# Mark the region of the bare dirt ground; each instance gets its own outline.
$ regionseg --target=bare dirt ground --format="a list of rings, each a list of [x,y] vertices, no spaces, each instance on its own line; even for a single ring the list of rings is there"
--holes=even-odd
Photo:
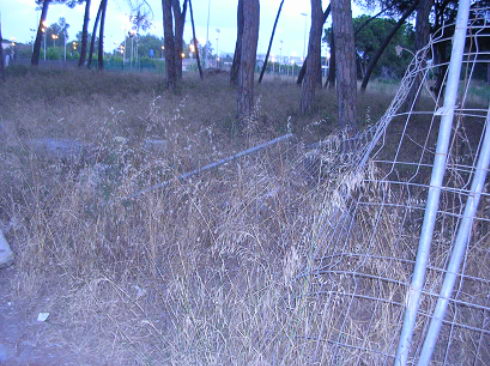
[[[54,314],[44,322],[38,321],[37,317],[40,312],[45,312],[52,308],[53,302],[48,292],[35,299],[24,298],[20,300],[15,294],[15,290],[12,286],[12,281],[16,273],[15,265],[8,268],[0,269],[0,366],[55,366],[87,365],[94,366],[105,365],[97,361],[96,355],[90,353],[89,349],[74,350],[70,345],[76,342],[77,331],[71,328],[70,325],[57,322]]]

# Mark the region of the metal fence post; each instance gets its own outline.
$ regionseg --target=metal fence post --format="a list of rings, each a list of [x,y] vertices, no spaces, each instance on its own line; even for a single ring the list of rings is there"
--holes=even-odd
[[[425,276],[437,214],[444,175],[446,167],[448,150],[458,90],[465,43],[467,25],[469,14],[470,0],[460,0],[450,61],[447,84],[444,97],[444,104],[441,110],[441,121],[438,134],[437,145],[422,229],[420,236],[415,266],[411,283],[406,296],[404,321],[395,360],[395,366],[403,366],[407,364],[409,352],[420,302],[421,293],[425,282]]]
[[[458,230],[450,260],[434,313],[422,349],[420,358],[417,365],[424,366],[429,364],[446,311],[449,299],[453,291],[454,287],[468,243],[473,222],[482,192],[484,188],[490,162],[490,105],[485,124],[485,135],[478,159],[470,192],[466,204],[463,216]]]

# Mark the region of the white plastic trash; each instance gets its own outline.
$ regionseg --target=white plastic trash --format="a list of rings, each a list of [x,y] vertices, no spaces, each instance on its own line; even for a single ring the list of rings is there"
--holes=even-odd
[[[4,236],[2,231],[0,229],[0,268],[5,267],[13,263],[14,257],[14,255],[9,245]]]

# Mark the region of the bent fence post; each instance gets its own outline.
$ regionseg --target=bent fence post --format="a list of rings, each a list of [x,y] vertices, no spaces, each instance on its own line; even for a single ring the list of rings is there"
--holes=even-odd
[[[288,139],[294,136],[292,133],[288,133],[288,134],[281,136],[269,141],[245,150],[217,161],[191,171],[181,174],[176,178],[181,181],[189,178],[192,176],[197,175],[201,173],[218,167],[244,156],[261,150],[277,143]],[[161,183],[159,183],[139,191],[131,195],[128,199],[133,199],[143,194],[145,194],[156,189],[163,188],[171,184],[173,180],[169,180]]]
[[[395,360],[395,366],[405,366],[407,363],[422,292],[425,280],[426,269],[430,253],[432,238],[434,230],[448,154],[448,150],[456,103],[463,57],[470,4],[470,0],[461,0],[459,5],[448,73],[448,79],[444,97],[444,103],[440,113],[442,114],[438,135],[436,152],[431,177],[423,224],[420,236],[416,260],[411,283],[406,295],[404,320]]]
[[[450,297],[453,291],[454,287],[469,240],[472,226],[482,192],[484,188],[490,162],[490,105],[489,107],[485,124],[485,133],[483,143],[479,155],[470,192],[468,196],[463,216],[455,239],[453,252],[452,252],[445,277],[423,346],[418,364],[418,366],[425,366],[429,364],[446,311]]]

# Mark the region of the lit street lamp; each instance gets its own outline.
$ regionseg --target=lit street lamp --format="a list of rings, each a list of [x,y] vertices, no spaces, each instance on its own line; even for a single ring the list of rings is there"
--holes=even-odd
[[[47,29],[48,27],[46,21],[45,21],[42,23],[41,30],[43,34],[43,45],[44,53],[43,51],[44,57],[43,55],[44,61],[46,61],[46,57],[47,39]]]
[[[51,36],[53,40],[53,47],[56,48],[56,41],[59,37],[58,35],[54,34],[51,35]]]
[[[78,45],[78,43],[74,41],[72,43],[72,55],[73,57],[73,53],[77,51]]]
[[[120,45],[119,47],[119,51],[121,55],[122,58],[123,56],[123,64],[124,62],[124,57],[125,49],[124,45]]]
[[[11,45],[12,51],[12,58],[15,58],[16,50],[15,52],[16,42],[16,38],[14,37],[12,37]]]
[[[134,38],[136,34],[136,30],[132,29],[128,32],[128,35],[131,39],[131,50],[130,63],[131,67],[133,66],[134,54]]]

